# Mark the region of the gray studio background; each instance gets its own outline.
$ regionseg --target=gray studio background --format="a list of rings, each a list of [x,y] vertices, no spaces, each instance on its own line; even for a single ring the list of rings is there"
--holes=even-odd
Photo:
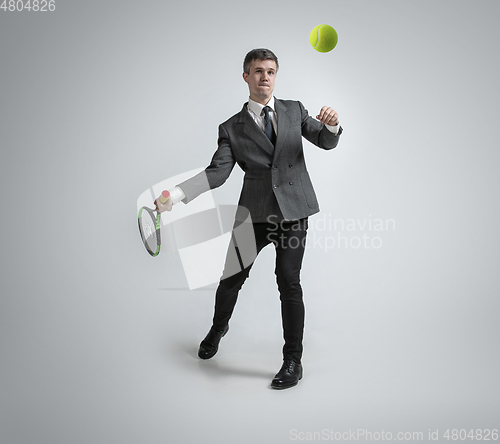
[[[255,3],[230,0],[185,2],[57,1],[55,12],[0,12],[1,274],[0,345],[0,444],[110,443],[284,443],[306,437],[305,432],[364,430],[396,433],[439,431],[439,441],[447,429],[499,429],[499,258],[498,47],[498,1],[331,1],[312,4],[296,0]],[[197,347],[212,323],[213,287],[188,292],[177,256],[171,253],[153,259],[146,254],[138,236],[135,204],[140,193],[157,182],[208,163],[216,146],[218,124],[240,110],[249,93],[241,77],[243,55],[254,47],[270,47],[281,61],[275,92],[276,97],[301,100],[314,117],[324,104],[336,108],[345,131],[337,149],[326,153],[308,144],[304,151],[322,211],[310,220],[394,220],[394,228],[377,232],[359,228],[341,233],[345,237],[380,236],[379,248],[308,248],[302,276],[306,307],[304,378],[296,388],[280,392],[269,390],[270,381],[281,365],[281,323],[271,247],[262,252],[241,294],[230,328],[215,359],[205,362],[196,357]],[[307,42],[311,28],[324,22],[338,29],[339,46],[329,54],[316,53]],[[218,203],[235,204],[243,175],[236,168],[227,183],[214,194]],[[337,231],[315,229],[309,235],[338,236]]]

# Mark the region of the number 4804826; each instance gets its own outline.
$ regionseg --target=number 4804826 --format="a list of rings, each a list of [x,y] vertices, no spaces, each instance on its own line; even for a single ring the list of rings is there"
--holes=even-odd
[[[42,12],[51,12],[55,10],[55,0],[25,0],[27,1],[19,0],[4,0],[0,6],[0,9],[6,12],[19,12],[23,11]]]

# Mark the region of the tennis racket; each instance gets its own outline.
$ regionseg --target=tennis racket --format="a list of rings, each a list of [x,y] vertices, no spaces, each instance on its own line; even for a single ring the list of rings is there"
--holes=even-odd
[[[143,207],[139,210],[138,217],[138,224],[141,237],[145,247],[149,254],[154,257],[158,255],[160,251],[161,242],[160,231],[160,226],[161,214],[159,211],[155,211],[147,207]],[[165,190],[160,196],[160,201],[163,205],[170,197],[170,193]]]

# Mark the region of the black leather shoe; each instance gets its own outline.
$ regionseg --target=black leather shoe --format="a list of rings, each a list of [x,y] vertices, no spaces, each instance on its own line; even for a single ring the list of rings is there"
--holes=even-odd
[[[201,359],[209,359],[213,357],[217,353],[220,341],[223,336],[227,333],[230,327],[227,324],[223,331],[217,331],[211,328],[207,335],[201,343],[199,348],[198,355]]]
[[[285,357],[283,365],[280,370],[275,376],[271,383],[271,387],[275,389],[284,389],[292,387],[298,384],[298,380],[302,379],[303,373],[303,369],[301,364],[288,357]]]

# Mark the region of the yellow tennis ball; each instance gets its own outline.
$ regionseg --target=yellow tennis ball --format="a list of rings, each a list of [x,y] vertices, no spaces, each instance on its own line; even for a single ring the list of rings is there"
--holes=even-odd
[[[316,51],[321,52],[328,52],[335,48],[338,41],[338,37],[337,33],[334,28],[328,25],[323,24],[317,26],[311,31],[310,36],[310,44]]]

